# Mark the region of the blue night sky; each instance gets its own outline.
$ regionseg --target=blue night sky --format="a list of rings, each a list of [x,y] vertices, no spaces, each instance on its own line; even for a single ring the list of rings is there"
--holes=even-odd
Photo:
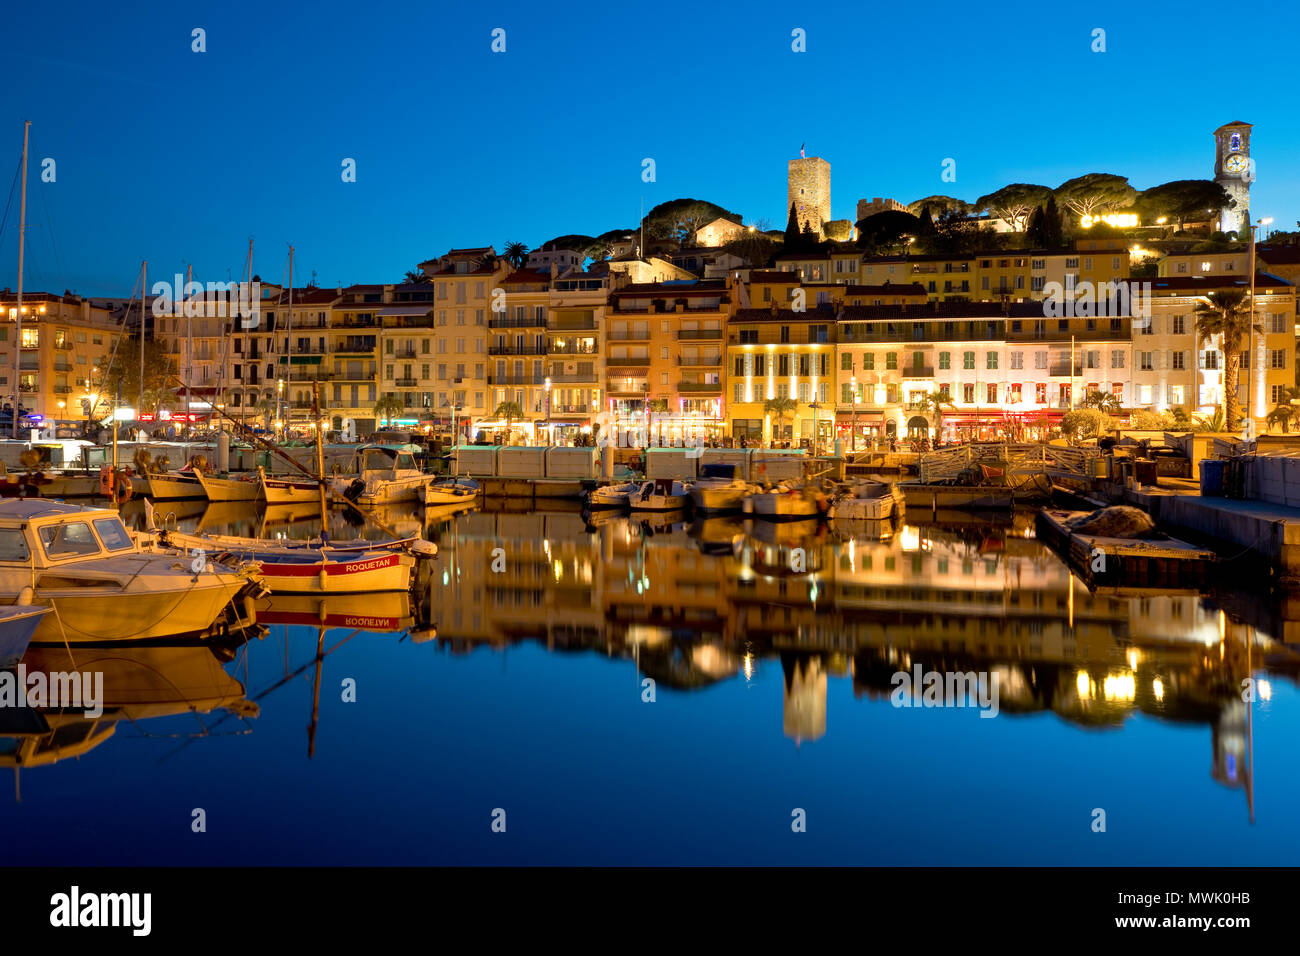
[[[23,119],[32,120],[27,289],[127,296],[142,258],[158,278],[192,265],[199,280],[239,277],[249,236],[256,237],[255,270],[267,281],[282,280],[289,242],[296,246],[295,285],[398,281],[404,271],[450,247],[525,242],[636,225],[640,208],[681,196],[701,197],[779,229],[785,222],[785,165],[801,145],[832,163],[833,215],[853,219],[856,199],[885,196],[907,201],[938,192],[973,199],[1011,181],[1057,184],[1091,170],[1126,174],[1135,187],[1212,175],[1212,130],[1229,120],[1252,122],[1258,171],[1251,211],[1289,229],[1300,216],[1300,131],[1288,106],[1300,9],[1292,5],[1090,3],[1076,8],[1030,3],[806,6],[757,2],[710,5],[362,4],[325,0],[287,13],[259,3],[24,6],[6,11],[7,77],[0,91],[0,177],[7,192],[16,172]],[[17,263],[17,198],[0,237],[0,285],[13,287]],[[808,53],[791,53],[791,30],[806,29]],[[505,55],[488,49],[496,26],[508,31]],[[206,29],[207,53],[190,52],[193,28]],[[1107,53],[1091,53],[1091,32],[1106,29]],[[357,182],[340,181],[344,157],[357,160]],[[941,162],[957,160],[957,182],[940,182]],[[57,182],[41,183],[41,160],[57,162]],[[645,156],[657,161],[657,183],[640,180]]]

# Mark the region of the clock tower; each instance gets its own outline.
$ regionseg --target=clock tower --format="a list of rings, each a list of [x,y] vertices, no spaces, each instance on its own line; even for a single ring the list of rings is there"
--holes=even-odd
[[[1236,202],[1235,206],[1219,210],[1219,229],[1224,232],[1237,231],[1249,225],[1249,189],[1255,177],[1255,168],[1250,156],[1250,146],[1251,124],[1237,121],[1224,125],[1215,131],[1215,180]]]

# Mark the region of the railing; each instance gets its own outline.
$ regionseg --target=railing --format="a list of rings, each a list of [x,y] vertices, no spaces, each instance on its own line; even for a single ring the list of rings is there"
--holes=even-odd
[[[388,353],[390,357],[399,358],[416,358],[419,353],[415,348],[403,348],[401,349],[396,349],[393,353]]]
[[[628,385],[625,380],[621,382],[612,381],[607,384],[606,393],[613,395],[632,395],[641,396],[648,390],[648,382],[645,380],[634,380]]]
[[[414,377],[395,378],[395,386],[408,388],[417,386],[418,380]]]
[[[588,346],[570,345],[559,347],[552,343],[547,345],[546,350],[547,354],[554,355],[594,355],[598,353],[598,349],[593,345]]]
[[[291,368],[289,375],[289,381],[293,382],[314,381],[323,381],[331,379],[334,373],[330,370],[298,368]]]
[[[73,390],[72,386],[64,385],[56,385],[53,389],[53,393],[64,395],[71,394]]]
[[[71,372],[73,367],[69,364],[65,363],[58,363],[53,366],[54,371],[59,372]]]
[[[524,346],[512,345],[489,345],[488,350],[488,355],[543,355],[549,353],[545,345],[529,344]]]
[[[488,328],[532,328],[541,329],[546,327],[546,319],[524,318],[517,318],[505,316],[489,316],[488,323]]]
[[[488,385],[543,385],[545,377],[541,375],[523,374],[521,375],[489,375],[487,379]]]
[[[57,350],[62,350],[71,351],[73,348],[73,343],[65,340],[61,342],[55,341],[52,347]]]
[[[563,404],[553,403],[550,408],[551,414],[591,414],[595,411],[588,406],[583,404]]]
[[[549,376],[552,384],[594,384],[598,382],[599,376],[597,372],[593,370],[591,373],[573,373],[553,374]]]
[[[913,366],[904,367],[901,371],[904,378],[932,378],[934,375],[934,366]]]
[[[553,320],[547,326],[548,330],[553,331],[578,331],[593,330],[597,327],[594,316],[590,318],[574,319],[565,319],[562,324],[559,320]]]
[[[33,384],[19,384],[19,392],[32,393],[37,392],[39,389],[37,385]]]
[[[722,383],[707,383],[682,381],[678,383],[678,392],[720,392],[722,389]]]
[[[676,337],[680,340],[719,340],[723,337],[723,333],[721,329],[704,329],[700,330],[679,330]]]
[[[687,357],[679,356],[677,362],[678,366],[693,367],[705,367],[720,366],[722,363],[722,355],[718,355],[710,357],[701,356],[693,357]]]
[[[648,329],[643,333],[624,330],[612,330],[607,333],[606,338],[611,341],[649,341],[651,338],[651,333]]]
[[[333,348],[334,353],[351,353],[355,354],[372,353],[375,347],[373,343],[369,344],[353,342],[347,343],[337,343]]]

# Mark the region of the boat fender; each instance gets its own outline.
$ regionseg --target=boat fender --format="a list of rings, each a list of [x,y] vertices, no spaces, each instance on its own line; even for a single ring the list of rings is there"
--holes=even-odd
[[[102,496],[107,497],[111,496],[113,487],[113,473],[111,465],[105,464],[101,466],[99,477],[100,481],[100,492]]]
[[[437,545],[431,542],[423,540],[419,540],[412,543],[409,550],[418,557],[433,557],[438,553]]]
[[[328,572],[326,568],[322,566],[319,576],[319,587],[322,592],[325,592],[327,586]]]
[[[15,600],[15,605],[22,606],[29,606],[33,604],[35,595],[32,587],[30,585],[22,587]]]

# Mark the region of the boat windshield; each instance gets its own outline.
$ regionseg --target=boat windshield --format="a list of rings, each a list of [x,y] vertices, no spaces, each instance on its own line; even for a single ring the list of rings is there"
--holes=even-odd
[[[101,553],[101,548],[88,523],[81,521],[42,526],[39,530],[41,542],[49,558],[91,555]]]
[[[25,535],[21,529],[0,529],[0,560],[7,561],[27,561],[31,558]]]
[[[121,519],[116,517],[106,517],[94,521],[94,526],[106,548],[111,552],[131,549],[133,545],[130,537],[122,523]]]

